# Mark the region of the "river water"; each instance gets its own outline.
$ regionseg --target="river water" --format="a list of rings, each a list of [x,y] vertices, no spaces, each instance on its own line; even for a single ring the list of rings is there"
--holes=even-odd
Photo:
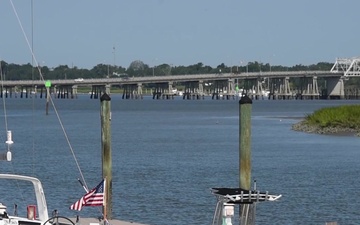
[[[113,95],[111,101],[112,117],[111,121],[113,169],[113,216],[118,219],[156,225],[211,224],[216,201],[210,191],[210,187],[237,187],[239,174],[238,164],[239,142],[239,104],[237,100],[184,100],[180,98],[172,100],[155,100],[148,98],[141,100],[122,100],[120,95]],[[360,204],[357,197],[360,196],[360,138],[345,136],[318,135],[292,131],[291,126],[301,118],[319,108],[347,104],[359,104],[360,101],[290,100],[283,101],[273,100],[259,100],[252,103],[252,179],[257,181],[257,189],[274,194],[282,194],[282,198],[277,202],[264,202],[257,205],[256,224],[270,225],[323,224],[332,220],[345,225],[360,224]],[[80,176],[76,162],[73,157],[53,109],[45,116],[45,100],[37,98],[29,99],[6,99],[6,110],[8,128],[13,131],[13,163],[1,162],[0,171],[38,176],[43,183],[49,210],[58,209],[62,216],[98,217],[101,213],[97,207],[86,207],[80,212],[68,210],[69,206],[81,197],[85,192],[77,180]],[[87,184],[91,189],[101,181],[101,144],[100,101],[92,99],[87,95],[83,95],[76,99],[53,99],[70,143]],[[25,213],[26,207],[21,201],[22,197],[11,199],[5,195],[0,201],[8,205],[8,210],[11,214],[13,204],[18,203],[19,213]],[[17,189],[17,184],[1,183],[2,191],[10,194],[21,193]],[[0,137],[5,141],[5,131]]]

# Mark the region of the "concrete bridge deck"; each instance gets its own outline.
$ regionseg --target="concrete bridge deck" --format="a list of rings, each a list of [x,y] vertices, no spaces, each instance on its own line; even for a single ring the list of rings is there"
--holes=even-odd
[[[229,73],[207,74],[190,74],[180,75],[158,76],[135,77],[121,78],[105,78],[83,79],[80,81],[77,79],[51,80],[51,85],[75,85],[84,86],[88,85],[125,84],[136,84],[140,83],[144,84],[151,83],[183,82],[198,81],[200,80],[207,81],[237,79],[241,80],[263,78],[267,78],[271,79],[287,77],[291,78],[298,77],[340,77],[345,74],[342,72],[318,71],[282,71],[278,72],[260,72],[238,73]],[[10,80],[6,80],[2,82],[4,86],[45,86],[44,81],[38,80],[22,80],[14,81]]]

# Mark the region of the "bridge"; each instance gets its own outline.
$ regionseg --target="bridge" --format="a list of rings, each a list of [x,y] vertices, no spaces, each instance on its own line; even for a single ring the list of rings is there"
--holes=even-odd
[[[247,79],[268,78],[272,79],[277,78],[290,77],[288,78],[301,77],[341,77],[344,73],[340,71],[335,72],[327,71],[285,71],[283,72],[260,72],[238,73],[228,73],[206,74],[189,74],[181,75],[159,76],[132,77],[122,78],[105,78],[83,79],[77,79],[50,80],[52,85],[91,85],[124,84],[135,84],[139,82],[144,83],[152,83],[175,82],[183,82],[204,80],[209,81],[228,79],[236,79],[243,80]],[[40,87],[45,86],[45,82],[41,80],[19,80],[15,81],[9,80],[7,81],[3,81],[4,86],[30,86],[34,85]]]
[[[343,81],[344,73],[339,71],[290,71],[276,72],[271,72],[231,73],[205,74],[195,74],[167,76],[156,76],[117,78],[83,79],[51,80],[51,93],[60,98],[74,98],[77,94],[77,88],[80,86],[92,86],[91,97],[97,98],[101,92],[110,92],[110,88],[119,87],[123,89],[123,98],[127,99],[136,98],[142,98],[143,93],[142,88],[144,84],[152,84],[153,88],[152,93],[154,98],[164,98],[169,99],[174,97],[178,93],[174,92],[173,85],[183,83],[184,85],[183,98],[190,99],[200,99],[207,95],[212,95],[215,99],[224,98],[228,99],[234,97],[239,94],[239,89],[242,94],[246,94],[256,99],[267,97],[275,99],[288,99],[293,97],[310,98],[319,98],[320,94],[317,83],[317,77],[326,78],[328,86],[332,84],[332,92],[327,96],[340,97],[345,93],[340,93],[343,89]],[[11,96],[13,92],[20,93],[20,97],[28,97],[31,93],[36,94],[40,90],[40,97],[45,89],[45,82],[40,80],[20,80],[18,81],[4,81],[3,86],[4,90],[1,92]],[[297,90],[291,90],[289,82],[290,78],[301,78],[303,85]],[[237,86],[241,80],[243,84],[242,89]],[[267,82],[268,97],[266,92],[266,88],[265,79]]]
[[[309,98],[316,99],[322,96],[327,96],[327,98],[345,98],[344,80],[350,76],[360,76],[358,64],[339,59],[334,65],[331,71],[284,71],[237,73],[194,74],[163,76],[130,77],[114,78],[82,79],[50,80],[51,84],[50,91],[43,94],[51,93],[60,98],[76,98],[78,87],[85,86],[91,87],[91,97],[96,98],[103,92],[110,93],[110,89],[119,88],[123,89],[123,99],[142,98],[143,94],[143,85],[151,86],[153,98],[160,99],[172,99],[177,93],[174,88],[174,84],[185,86],[182,93],[184,99],[200,99],[207,95],[211,95],[214,99],[218,99],[222,98],[227,99],[234,98],[242,94],[246,94],[255,99],[267,97],[273,99]],[[21,97],[39,93],[41,98],[45,89],[45,81],[37,80],[25,80],[11,81],[3,81],[1,97],[19,93]],[[319,77],[326,81],[326,92],[320,93],[317,81]],[[291,86],[289,80],[293,78],[297,78],[301,81],[298,86]]]
[[[352,58],[340,58],[336,59],[336,61],[331,70],[331,72],[335,73],[342,72],[344,73],[344,77],[359,77],[360,75],[360,57],[354,57]]]

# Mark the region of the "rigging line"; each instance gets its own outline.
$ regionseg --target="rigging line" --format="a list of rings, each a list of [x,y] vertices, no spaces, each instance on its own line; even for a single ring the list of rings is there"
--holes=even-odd
[[[6,106],[5,99],[3,95],[3,102],[4,112],[5,128],[5,133],[7,133],[8,129],[7,117]],[[5,90],[4,89],[4,85],[3,82],[5,78],[4,79],[5,74],[4,76],[2,66],[2,62],[0,59],[0,69],[1,85],[1,91]],[[8,144],[8,148],[9,150],[9,146]],[[2,94],[4,94],[3,92]]]
[[[34,120],[32,119],[32,141],[32,152],[33,150],[32,159],[32,174],[35,175],[35,158],[36,160],[35,153],[35,135],[34,124]],[[34,27],[34,23],[33,4],[33,0],[31,0],[31,48],[33,53],[34,51],[34,37],[33,33]],[[32,58],[32,83],[31,87],[33,87],[34,75],[34,57],[30,57]],[[33,97],[32,102],[32,115],[34,119],[35,111],[35,101]],[[32,90],[30,90],[30,95],[31,97]]]
[[[50,94],[49,98],[52,105],[57,118],[62,130],[66,140],[76,164],[78,170],[86,188],[88,188],[84,177],[82,172],[78,161],[76,157],[73,149],[71,144],[64,126],[52,98]],[[10,0],[14,13],[16,17],[25,39],[28,47],[34,60],[35,64],[36,65],[40,76],[40,80],[44,82],[45,84],[45,81],[42,73],[37,60],[33,51],[30,44],[29,40],[26,35],[25,31],[23,27],[20,19],[13,3],[13,0]]]
[[[32,58],[34,61],[40,75],[41,80],[44,81],[44,79],[35,56],[32,48],[28,38],[25,32],[24,28],[22,24],[19,16],[17,12],[13,3],[13,0],[10,0],[10,2],[12,6],[14,13],[17,19],[19,25],[28,47],[31,53]]]

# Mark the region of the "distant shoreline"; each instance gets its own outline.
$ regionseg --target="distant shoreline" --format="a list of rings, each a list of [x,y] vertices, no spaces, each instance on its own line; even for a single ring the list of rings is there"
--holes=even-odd
[[[319,126],[316,126],[308,125],[305,120],[304,120],[292,125],[292,130],[308,133],[321,134],[326,135],[345,136],[355,136],[360,137],[360,131],[352,128],[340,127],[327,127],[323,128]]]

